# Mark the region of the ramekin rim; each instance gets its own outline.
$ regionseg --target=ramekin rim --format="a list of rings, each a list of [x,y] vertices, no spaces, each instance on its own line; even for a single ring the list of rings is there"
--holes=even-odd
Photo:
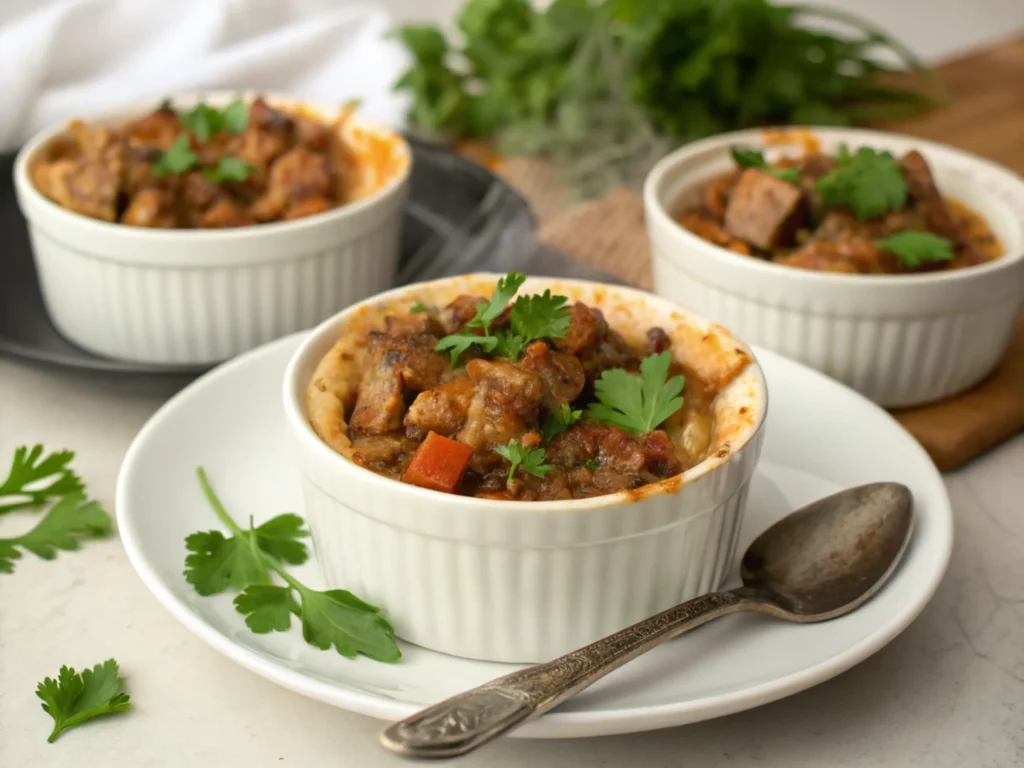
[[[750,371],[754,377],[755,391],[754,401],[759,406],[756,423],[744,433],[742,441],[732,445],[724,457],[713,454],[685,472],[641,487],[651,489],[637,499],[635,491],[623,491],[580,499],[543,501],[516,501],[484,499],[429,490],[387,478],[359,465],[335,451],[317,435],[310,424],[301,401],[309,382],[297,382],[299,370],[326,335],[337,333],[333,327],[364,306],[395,298],[424,287],[457,279],[497,279],[503,275],[487,272],[474,272],[399,286],[378,294],[341,311],[312,329],[291,356],[284,372],[282,392],[286,422],[304,450],[313,451],[318,458],[337,463],[340,471],[374,488],[378,486],[386,492],[410,494],[427,500],[442,501],[462,509],[483,513],[490,510],[541,515],[587,511],[607,507],[626,506],[653,498],[672,496],[730,463],[755,443],[763,429],[768,410],[769,394],[763,371],[751,348],[726,329],[730,339],[743,348],[751,359],[739,376],[721,392],[726,391]],[[711,325],[715,324],[684,307],[634,287],[606,284],[595,281],[537,276],[536,280],[571,284],[600,286],[637,295],[645,301],[671,305],[674,311],[682,310],[689,317],[697,318]]]
[[[804,130],[815,135],[838,138],[852,134],[867,139],[909,141],[923,148],[954,154],[963,160],[998,176],[1019,195],[1024,204],[1024,179],[1006,167],[955,147],[905,134],[858,128],[843,128],[808,126],[791,126],[783,128],[757,128],[726,132],[684,145],[662,158],[651,168],[644,180],[642,194],[645,211],[650,223],[682,239],[684,244],[723,264],[752,271],[762,277],[816,285],[829,285],[851,290],[866,290],[896,286],[912,290],[923,287],[983,278],[1012,268],[1024,258],[1024,221],[1016,220],[1022,247],[984,264],[961,269],[906,275],[871,275],[828,272],[795,268],[745,256],[709,242],[683,227],[672,218],[658,192],[664,177],[680,163],[701,153],[718,149],[733,143],[755,140],[771,130]]]

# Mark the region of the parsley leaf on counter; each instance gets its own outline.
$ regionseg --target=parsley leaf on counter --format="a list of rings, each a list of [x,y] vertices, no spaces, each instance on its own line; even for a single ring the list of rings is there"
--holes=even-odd
[[[122,693],[123,681],[119,675],[117,662],[112,658],[79,674],[72,668],[62,666],[56,680],[48,677],[38,684],[36,694],[43,702],[42,709],[54,719],[54,727],[47,740],[51,743],[65,730],[82,724],[99,716],[127,711],[130,707],[129,695]]]
[[[595,394],[600,402],[590,404],[586,415],[590,420],[615,425],[635,435],[645,434],[655,429],[683,406],[683,399],[680,395],[685,385],[685,379],[683,375],[667,376],[672,360],[670,351],[645,357],[641,362],[639,376],[622,369],[605,370],[594,386]]]
[[[43,446],[38,444],[29,449],[26,445],[15,449],[14,458],[6,479],[0,485],[0,514],[18,509],[36,506],[56,497],[83,491],[83,482],[68,465],[75,455],[73,451],[58,451],[43,457]]]
[[[798,183],[800,179],[800,170],[796,168],[779,168],[768,164],[760,150],[746,148],[734,147],[731,150],[732,157],[739,168],[755,168],[771,175],[783,181],[794,184]]]
[[[226,181],[232,181],[241,182],[257,171],[257,169],[240,158],[231,156],[227,156],[220,159],[217,166],[211,169],[205,169],[202,174],[213,183],[220,183]]]
[[[111,532],[111,518],[96,501],[88,501],[81,492],[64,495],[46,514],[33,529],[17,537],[0,539],[0,573],[12,573],[13,561],[21,556],[20,548],[28,551],[45,560],[51,560],[56,557],[59,550],[72,551],[78,550],[82,539],[106,538]]]
[[[550,413],[541,428],[541,435],[543,440],[547,441],[557,435],[566,431],[582,417],[582,410],[573,410],[569,404],[563,403],[556,409]]]
[[[234,535],[229,539],[216,531],[192,534],[185,541],[192,553],[186,559],[186,578],[200,594],[211,595],[231,587],[242,590],[234,600],[236,610],[243,615],[250,630],[261,634],[290,629],[292,613],[300,617],[305,641],[325,651],[334,645],[338,653],[351,658],[360,653],[378,661],[393,662],[401,656],[392,628],[376,607],[364,602],[345,590],[318,591],[307,587],[284,570],[282,562],[298,565],[307,559],[306,545],[296,539],[307,536],[302,519],[294,514],[280,515],[261,525],[244,530],[232,519],[212,489],[204,470],[197,471],[204,494],[220,520]],[[279,576],[286,585],[272,584],[272,574]]]
[[[152,175],[158,178],[170,174],[182,173],[194,167],[198,162],[198,156],[192,151],[189,137],[183,134],[177,137],[168,149],[157,159],[152,168]]]
[[[199,481],[207,500],[220,519],[234,535],[229,538],[217,530],[192,533],[186,539],[186,547],[190,553],[186,558],[185,579],[203,596],[215,595],[230,588],[240,590],[252,584],[271,584],[270,571],[263,553],[293,565],[300,565],[306,561],[308,554],[305,546],[299,539],[310,536],[303,526],[302,518],[294,514],[283,514],[247,531],[240,528],[229,516],[214,493],[204,470],[200,468],[198,472]]]
[[[497,446],[494,451],[510,462],[510,467],[508,477],[510,481],[514,476],[516,469],[520,467],[527,473],[544,478],[553,467],[544,463],[545,453],[544,448],[529,448],[522,445],[515,439],[506,445]]]
[[[841,145],[837,157],[837,167],[815,183],[816,188],[821,194],[825,207],[847,206],[859,220],[875,218],[904,207],[907,201],[908,189],[902,166],[889,151],[878,152],[870,147],[861,147],[854,153],[850,153],[846,145]]]
[[[954,257],[952,242],[947,238],[924,231],[909,230],[896,233],[885,238],[875,241],[875,245],[882,250],[894,254],[900,261],[903,266],[909,269],[917,268],[926,263],[940,261],[951,261]]]

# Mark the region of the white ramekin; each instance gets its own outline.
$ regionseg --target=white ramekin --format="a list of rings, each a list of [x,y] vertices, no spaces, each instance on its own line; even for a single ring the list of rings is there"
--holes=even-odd
[[[749,343],[764,346],[837,378],[883,406],[893,407],[917,405],[952,396],[982,381],[1005,354],[1024,293],[1024,182],[1013,173],[981,158],[921,139],[865,130],[815,128],[789,134],[796,141],[810,132],[827,152],[835,152],[843,142],[852,148],[865,145],[900,153],[917,148],[927,158],[942,193],[965,203],[984,215],[1005,247],[1005,255],[992,263],[955,271],[893,276],[833,274],[786,267],[734,253],[705,241],[677,224],[670,215],[680,194],[731,168],[729,148],[734,145],[774,147],[779,133],[754,130],[721,135],[683,147],[658,163],[646,179],[643,193],[647,228],[651,239],[654,291],[726,326]]]
[[[401,638],[425,647],[463,657],[506,662],[539,662],[584,645],[676,603],[720,586],[734,557],[750,480],[760,453],[767,396],[763,375],[753,358],[715,400],[719,428],[710,458],[680,476],[633,491],[582,500],[551,502],[504,502],[449,495],[390,480],[356,465],[323,443],[308,422],[304,397],[316,366],[351,322],[369,307],[452,296],[460,292],[487,293],[496,275],[470,275],[400,288],[345,311],[315,329],[292,358],[285,375],[283,397],[294,456],[302,478],[306,514],[326,582],[331,588],[345,588],[384,608]],[[529,279],[521,291],[534,292],[548,289],[602,307],[611,324],[696,329],[697,340],[723,341],[728,353],[750,352],[726,332],[667,301],[636,290],[572,281]]]
[[[217,230],[163,230],[121,225],[89,218],[57,206],[34,187],[28,173],[29,163],[44,144],[66,128],[63,123],[37,135],[24,146],[16,158],[14,176],[19,206],[26,217],[45,304],[56,327],[65,337],[88,351],[112,358],[152,364],[194,365],[215,363],[276,338],[315,325],[343,307],[393,286],[399,255],[403,204],[406,196],[411,159],[409,147],[400,137],[395,144],[400,172],[374,194],[325,213],[291,221]],[[98,118],[94,121],[114,125],[153,111],[153,103]],[[329,116],[333,109],[270,95],[267,100],[274,105],[297,106]],[[238,93],[209,93],[200,97],[209,104],[227,104]],[[353,118],[349,129],[382,134],[386,132]],[[175,98],[175,106],[195,104],[200,96]]]

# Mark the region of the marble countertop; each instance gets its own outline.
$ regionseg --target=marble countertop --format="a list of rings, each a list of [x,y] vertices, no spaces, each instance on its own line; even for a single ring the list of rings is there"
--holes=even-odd
[[[1024,522],[1019,512],[1024,492],[1024,439],[1024,434],[946,479],[956,514],[956,542],[950,569],[934,600],[904,634],[862,665],[816,688],[758,709],[704,723],[659,732],[577,741],[505,741],[462,761],[465,766],[572,768],[590,766],[661,768],[748,765],[851,768],[922,766],[929,768],[998,767],[1024,764]],[[15,575],[0,577],[0,766],[76,767],[214,766],[341,765],[374,768],[403,764],[376,745],[380,723],[309,700],[278,687],[228,661],[191,634],[165,611],[136,577],[116,537],[45,562],[29,556],[18,561]],[[123,383],[89,379],[0,359],[0,456],[10,456],[16,445],[36,442],[79,450],[75,463],[95,497],[112,509],[117,470],[133,436],[169,393],[156,387],[142,393]],[[114,656],[121,663],[134,704],[131,713],[67,733],[53,746],[45,741],[51,724],[34,695],[36,683],[66,663],[80,667]]]

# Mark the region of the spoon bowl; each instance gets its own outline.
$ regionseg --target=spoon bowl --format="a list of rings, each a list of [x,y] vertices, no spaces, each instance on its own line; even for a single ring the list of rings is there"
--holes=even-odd
[[[910,541],[913,525],[912,494],[905,485],[885,482],[854,487],[814,502],[771,525],[750,545],[741,562],[742,587],[698,596],[587,646],[546,663],[525,668],[449,698],[383,730],[381,744],[400,755],[419,758],[450,758],[468,753],[554,707],[635,658],[666,641],[717,618],[742,611],[756,611],[801,624],[835,619],[858,608],[880,589],[898,565]]]

